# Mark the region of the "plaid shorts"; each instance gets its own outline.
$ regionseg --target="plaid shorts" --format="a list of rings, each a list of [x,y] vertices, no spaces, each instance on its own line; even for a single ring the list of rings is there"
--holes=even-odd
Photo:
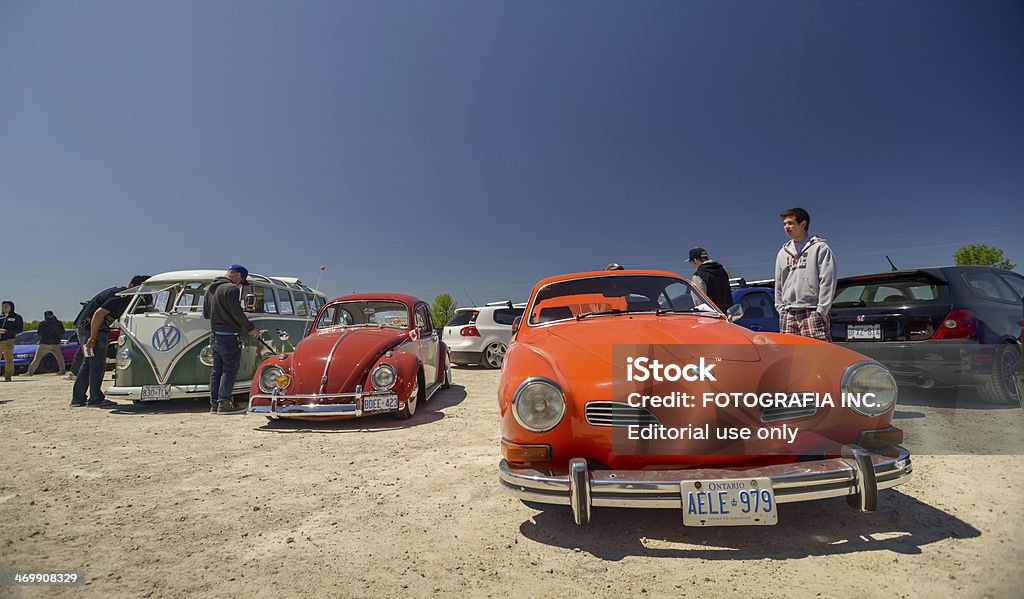
[[[822,317],[815,309],[793,308],[784,308],[780,313],[780,333],[800,335],[824,341],[831,342],[829,317]]]

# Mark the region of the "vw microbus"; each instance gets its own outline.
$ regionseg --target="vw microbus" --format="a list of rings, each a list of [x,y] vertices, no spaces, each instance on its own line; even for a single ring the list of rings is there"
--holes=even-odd
[[[129,399],[135,402],[161,401],[180,398],[210,399],[209,383],[213,358],[210,346],[210,321],[203,317],[203,306],[207,289],[214,279],[224,274],[224,270],[192,270],[169,272],[153,276],[142,285],[122,292],[132,298],[121,320],[113,386],[105,392],[113,399]],[[241,334],[242,354],[234,389],[235,394],[247,397],[256,368],[268,356],[293,350],[295,345],[306,333],[312,320],[325,301],[325,295],[304,285],[297,278],[271,277],[250,273],[247,284],[241,287],[242,308],[261,334],[260,340]]]

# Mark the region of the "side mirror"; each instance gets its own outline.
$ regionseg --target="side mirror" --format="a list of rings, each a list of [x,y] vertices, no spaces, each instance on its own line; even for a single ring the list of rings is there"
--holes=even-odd
[[[726,311],[727,317],[730,322],[734,322],[742,318],[744,314],[744,310],[740,304],[734,304]]]
[[[283,341],[287,341],[290,337],[289,333],[288,332],[281,329],[277,329],[277,334],[280,340]]]
[[[519,329],[522,322],[522,316],[517,316],[514,320],[512,324],[512,331],[514,335],[518,330]]]
[[[257,298],[255,294],[250,293],[245,295],[244,302],[244,307],[245,311],[249,312],[253,312],[256,310]]]

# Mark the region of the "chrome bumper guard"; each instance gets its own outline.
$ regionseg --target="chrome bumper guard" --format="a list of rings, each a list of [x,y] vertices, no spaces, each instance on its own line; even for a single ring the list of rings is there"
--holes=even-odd
[[[874,511],[877,507],[878,491],[904,483],[911,477],[912,467],[909,451],[900,446],[892,446],[873,453],[856,445],[845,445],[841,457],[745,469],[708,469],[633,471],[589,470],[586,460],[579,458],[571,459],[568,472],[509,465],[503,458],[499,466],[499,478],[504,488],[524,501],[571,506],[576,524],[588,524],[592,507],[663,508],[681,509],[682,505],[680,482],[688,481],[770,477],[777,504],[846,496],[850,506],[862,511]]]
[[[387,413],[389,411],[379,411],[363,412],[362,407],[362,399],[369,398],[396,395],[395,391],[382,391],[362,392],[362,387],[358,385],[355,393],[315,394],[280,394],[276,392],[269,394],[258,394],[250,396],[248,408],[248,413],[261,414],[273,419],[284,418],[291,416],[314,417],[320,416],[325,417],[347,416],[356,417],[371,414]],[[352,398],[354,403],[336,404],[322,404],[318,400]],[[253,401],[257,399],[270,399],[270,405],[253,406]],[[304,402],[285,405],[280,405],[280,400],[298,400]],[[399,410],[403,404],[399,399]]]

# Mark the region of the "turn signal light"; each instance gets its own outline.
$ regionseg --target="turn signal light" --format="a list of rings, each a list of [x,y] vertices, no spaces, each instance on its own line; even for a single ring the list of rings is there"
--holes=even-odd
[[[551,458],[551,448],[547,445],[526,445],[518,444],[502,439],[501,443],[502,453],[503,457],[510,463],[548,462]]]
[[[478,330],[475,326],[470,325],[463,327],[460,331],[461,336],[473,337],[477,337],[481,336]]]

